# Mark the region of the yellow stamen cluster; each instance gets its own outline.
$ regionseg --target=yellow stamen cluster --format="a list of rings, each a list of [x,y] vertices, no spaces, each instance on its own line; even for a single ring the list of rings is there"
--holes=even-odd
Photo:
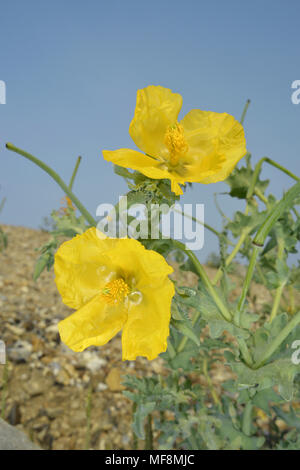
[[[102,291],[102,297],[105,302],[109,304],[117,304],[121,301],[129,294],[130,290],[128,286],[125,281],[121,278],[118,278],[108,283]]]
[[[180,157],[185,154],[188,150],[188,145],[185,139],[183,126],[177,123],[173,126],[169,126],[167,130],[164,137],[164,142],[169,151],[170,155],[170,161],[172,165],[176,165]]]

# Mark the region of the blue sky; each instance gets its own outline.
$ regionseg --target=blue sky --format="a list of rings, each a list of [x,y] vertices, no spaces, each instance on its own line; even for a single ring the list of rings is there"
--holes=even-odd
[[[239,119],[247,97],[252,100],[245,124],[248,149],[252,152],[254,161],[266,155],[299,174],[300,166],[300,106],[291,103],[291,83],[300,78],[299,61],[299,32],[300,4],[298,0],[256,0],[249,2],[212,0],[208,2],[193,0],[112,1],[88,0],[84,2],[76,0],[43,2],[11,0],[0,4],[0,79],[7,83],[7,104],[0,106],[0,196],[6,196],[7,201],[0,218],[1,223],[39,227],[43,217],[59,206],[62,192],[50,178],[31,163],[5,149],[5,143],[9,141],[41,158],[68,180],[77,155],[83,155],[83,160],[74,190],[94,215],[100,202],[115,202],[126,190],[126,184],[113,173],[112,165],[103,160],[100,150],[134,146],[127,131],[135,109],[136,90],[150,84],[166,86],[183,95],[182,116],[192,108],[231,113]],[[224,183],[211,185],[197,185],[185,195],[182,202],[200,202],[205,204],[207,222],[220,228],[220,218],[213,204],[213,193],[228,190]],[[271,190],[278,196],[293,183],[284,174],[266,166],[262,175],[271,179]],[[204,249],[198,255],[202,259],[218,247],[214,236],[207,233]],[[221,200],[222,207],[230,214],[241,205],[224,195]]]

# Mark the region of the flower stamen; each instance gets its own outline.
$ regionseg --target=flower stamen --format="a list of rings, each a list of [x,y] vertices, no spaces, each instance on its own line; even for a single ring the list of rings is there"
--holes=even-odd
[[[177,165],[181,155],[185,155],[188,150],[188,145],[185,139],[183,126],[177,123],[173,126],[168,127],[164,137],[164,142],[166,146],[169,151],[170,157],[170,161],[172,165]]]
[[[121,278],[118,278],[108,283],[104,288],[101,293],[104,301],[109,304],[117,304],[123,300],[129,294],[130,290],[128,286],[125,281]]]

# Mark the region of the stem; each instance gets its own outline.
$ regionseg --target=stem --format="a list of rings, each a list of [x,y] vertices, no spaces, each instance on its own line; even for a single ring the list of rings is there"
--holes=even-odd
[[[132,444],[133,450],[137,450],[138,448],[138,440],[136,435],[133,430],[132,433]],[[133,422],[133,417],[137,409],[137,403],[135,402],[133,402],[132,409],[132,420]]]
[[[280,284],[276,290],[274,301],[272,309],[269,320],[270,324],[275,318],[279,307],[282,294],[284,286],[285,286],[285,282],[281,284]]]
[[[238,308],[238,312],[240,313],[244,305],[249,287],[251,282],[257,258],[259,251],[260,247],[254,246],[250,261],[244,282],[240,299],[239,298]]]
[[[80,155],[77,159],[73,172],[71,178],[69,185],[69,189],[72,190],[75,178],[81,161],[82,157]]]
[[[209,225],[188,214],[183,213],[181,210],[177,210],[177,209],[173,207],[172,209],[173,211],[181,214],[185,217],[187,217],[191,219],[197,223],[201,224],[202,225],[213,233],[217,236],[220,237],[221,235],[222,234]]]
[[[300,310],[290,321],[283,329],[279,334],[271,343],[267,348],[262,357],[260,361],[256,363],[252,368],[257,369],[263,366],[266,362],[278,348],[281,344],[291,332],[299,323],[300,325]]]
[[[300,178],[298,177],[290,171],[281,165],[271,159],[267,157],[264,157],[262,160],[266,162],[275,167],[289,176],[296,181],[300,182]]]
[[[293,286],[291,285],[289,285],[288,288],[290,296],[290,313],[293,315],[295,308],[295,299],[294,295]]]
[[[153,441],[152,422],[152,416],[150,413],[147,417],[146,428],[146,433],[145,446],[145,450],[153,450]]]
[[[255,167],[251,183],[248,189],[246,198],[249,199],[255,191],[258,198],[258,193],[257,189],[255,190],[255,185],[259,176],[261,169],[263,163],[266,162],[275,167],[286,174],[292,178],[296,181],[300,181],[300,178],[299,178],[291,172],[284,167],[267,157],[262,157],[259,161]],[[260,195],[262,194],[259,191]]]
[[[237,338],[237,340],[239,347],[240,351],[245,362],[248,366],[252,368],[253,364],[253,360],[250,352],[247,345],[245,340],[242,338]]]
[[[273,305],[271,313],[269,320],[270,324],[273,321],[277,314],[278,309],[279,307],[282,294],[286,281],[284,281],[277,287],[276,291]],[[277,256],[280,261],[283,258],[284,250],[284,241],[281,237],[278,241],[278,254]]]
[[[262,247],[268,234],[276,222],[286,210],[290,208],[294,200],[300,193],[300,181],[293,186],[286,192],[284,196],[273,208],[269,213],[268,217],[265,220],[258,231],[253,241],[254,244]]]
[[[239,251],[240,248],[243,243],[249,232],[249,228],[247,228],[243,230],[239,239],[233,250],[230,254],[226,259],[225,261],[225,265],[226,267],[230,265],[232,261],[235,257]],[[213,286],[214,285],[219,281],[223,274],[223,272],[222,268],[219,268],[212,282]]]
[[[171,360],[175,358],[176,356],[176,351],[169,338],[167,343],[168,345],[167,347],[167,351]]]
[[[243,110],[242,115],[240,119],[240,123],[243,124],[244,122],[245,117],[249,106],[251,102],[251,101],[249,98],[246,102],[246,103]]]
[[[252,416],[253,406],[251,402],[248,402],[245,406],[243,415],[242,424],[242,432],[248,436],[252,435],[251,434]]]
[[[96,226],[96,221],[79,200],[73,193],[61,178],[55,171],[43,162],[37,158],[30,154],[16,147],[12,143],[7,143],[6,146],[7,149],[19,154],[23,156],[34,163],[41,168],[51,176],[61,188],[64,192],[71,200],[85,218],[88,223],[93,226]]]
[[[186,337],[185,335],[180,342],[179,345],[177,349],[177,353],[178,353],[182,352],[188,339],[187,335]],[[191,322],[192,324],[192,326],[194,326],[200,315],[200,311],[196,311],[196,312],[193,317]]]
[[[220,311],[220,312],[226,321],[231,322],[232,318],[231,314],[215,290],[204,269],[195,254],[189,250],[187,250],[184,244],[176,240],[173,240],[173,243],[177,246],[183,251],[185,252],[192,262],[204,284],[211,296],[214,300]]]
[[[268,205],[268,200],[261,191],[257,188],[254,189],[254,193],[267,207]]]

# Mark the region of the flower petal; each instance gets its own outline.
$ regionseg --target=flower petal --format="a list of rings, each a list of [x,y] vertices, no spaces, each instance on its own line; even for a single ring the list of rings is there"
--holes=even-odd
[[[164,136],[168,126],[174,125],[177,121],[178,115],[182,105],[182,99],[181,95],[172,92],[170,89],[159,86],[149,86],[146,88],[138,90],[137,95],[136,107],[134,117],[130,125],[129,131],[130,135],[137,146],[140,149],[145,153],[154,157],[160,156],[162,150],[165,150],[164,141]]]
[[[161,162],[141,153],[134,150],[128,149],[117,149],[119,150],[112,151],[104,150],[103,155],[105,160],[110,161],[117,165],[127,168],[132,168],[130,169],[136,170],[148,177],[154,179],[171,179],[171,174],[166,170],[160,168]]]
[[[113,306],[105,303],[99,293],[94,297],[85,305],[77,311],[65,319],[58,323],[58,327],[61,339],[68,347],[75,351],[82,351],[91,345],[100,346],[105,344],[121,330],[127,318],[127,311],[124,306],[120,305]]]
[[[84,305],[99,292],[101,288],[107,281],[107,277],[110,272],[111,264],[109,260],[108,253],[115,245],[117,241],[109,238],[101,239],[97,234],[101,233],[95,227],[87,230],[84,234],[78,235],[60,246],[55,256],[54,270],[55,274],[55,282],[65,304],[72,308],[77,309]]]
[[[169,334],[169,326],[171,314],[171,303],[174,292],[174,287],[172,282],[167,277],[156,289],[144,287],[142,294],[143,296],[141,302],[137,305],[133,304],[129,306],[128,314],[128,318],[124,326],[122,334],[122,360],[135,360],[137,356],[143,356],[150,360],[155,358],[167,349],[167,338]]]
[[[193,182],[200,182],[206,184],[224,180],[230,173],[238,162],[246,153],[246,144],[243,127],[234,117],[226,113],[217,113],[193,109],[181,121],[189,147],[189,151],[187,156],[188,162],[187,166],[188,174],[185,180]]]

